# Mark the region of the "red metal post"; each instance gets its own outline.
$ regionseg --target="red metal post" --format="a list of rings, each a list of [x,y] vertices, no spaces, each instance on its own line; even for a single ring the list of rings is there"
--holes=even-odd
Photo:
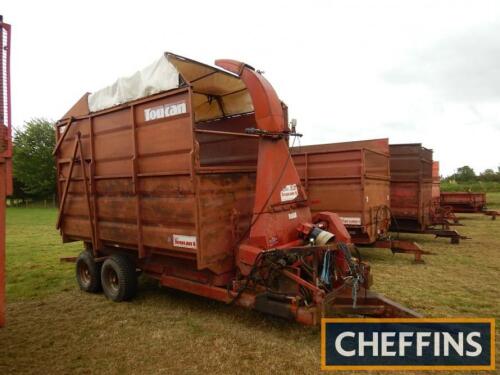
[[[5,326],[5,233],[5,216],[6,196],[12,194],[12,166],[11,162],[12,148],[10,92],[10,25],[3,23],[3,19],[0,15],[0,327]]]
[[[0,327],[3,327],[5,323],[5,212],[6,182],[6,165],[4,161],[0,160]]]
[[[95,254],[97,247],[97,242],[95,233],[95,229],[93,221],[93,217],[92,206],[87,177],[86,166],[86,161],[83,154],[83,150],[81,140],[81,135],[79,131],[77,134],[77,141],[79,152],[80,162],[82,173],[85,196],[86,196],[88,214],[91,233],[92,239],[92,245],[94,253]],[[68,186],[70,181],[71,175],[68,179]]]
[[[133,191],[135,196],[137,235],[138,250],[139,254],[139,258],[145,258],[147,254],[144,247],[143,236],[141,201],[140,184],[138,178],[138,160],[139,156],[138,151],[137,126],[136,122],[135,117],[136,110],[134,105],[130,106],[131,125],[131,129],[133,149],[132,170]]]

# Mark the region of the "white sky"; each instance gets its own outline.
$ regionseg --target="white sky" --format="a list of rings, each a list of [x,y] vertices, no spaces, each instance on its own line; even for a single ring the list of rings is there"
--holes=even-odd
[[[304,133],[302,144],[322,143],[388,137],[392,143],[422,142],[425,147],[434,149],[434,160],[440,160],[442,175],[450,174],[458,167],[468,164],[477,172],[500,165],[500,3],[493,1],[301,1],[122,1],[37,1],[1,0],[0,12],[13,27],[12,60],[13,122],[17,128],[32,117],[60,118],[86,91],[93,92],[111,83],[120,76],[128,75],[157,59],[163,51],[170,51],[210,64],[217,58],[230,58],[243,61],[263,71],[289,108],[290,118],[297,118],[299,131]]]

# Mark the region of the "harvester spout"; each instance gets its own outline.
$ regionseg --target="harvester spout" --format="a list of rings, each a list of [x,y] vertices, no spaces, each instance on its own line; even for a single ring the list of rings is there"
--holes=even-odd
[[[255,197],[252,224],[249,236],[248,243],[259,250],[248,256],[243,255],[239,258],[250,259],[253,264],[253,259],[261,249],[267,249],[283,245],[297,240],[297,228],[299,224],[311,222],[311,212],[307,205],[305,192],[301,185],[300,179],[289,152],[287,140],[289,135],[282,104],[274,89],[264,76],[249,65],[233,60],[215,60],[217,65],[239,76],[244,83],[252,100],[255,114],[255,129],[247,129],[260,136],[259,145]]]
[[[247,64],[233,60],[221,59],[223,60],[216,60],[215,64],[227,70],[240,76],[240,77],[247,87],[253,103],[257,125],[258,129],[269,132],[284,132],[286,127],[282,104],[271,84],[263,76],[263,75]]]

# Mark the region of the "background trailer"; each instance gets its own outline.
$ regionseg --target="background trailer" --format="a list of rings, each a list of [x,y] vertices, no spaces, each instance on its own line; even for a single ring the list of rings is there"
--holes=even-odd
[[[291,148],[293,159],[302,182],[306,190],[311,208],[313,212],[329,211],[337,213],[348,230],[355,245],[372,246],[382,248],[389,248],[394,252],[414,253],[416,261],[421,261],[421,256],[424,252],[416,243],[390,239],[389,230],[391,221],[389,147],[388,139],[369,140],[302,146]]]
[[[432,234],[438,237],[449,237],[452,243],[459,243],[460,239],[466,239],[456,231],[449,229],[449,222],[435,215],[433,196],[433,188],[436,192],[433,174],[433,165],[432,150],[424,147],[418,143],[412,144],[390,144],[391,193],[391,203],[392,219],[391,230],[399,232],[420,233]]]

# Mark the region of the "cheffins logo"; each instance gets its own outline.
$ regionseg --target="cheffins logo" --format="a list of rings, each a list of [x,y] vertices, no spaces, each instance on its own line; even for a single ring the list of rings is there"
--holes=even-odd
[[[495,320],[487,318],[483,319],[469,318],[453,318],[431,319],[423,318],[421,319],[322,319],[321,344],[321,366],[323,370],[495,370]]]

